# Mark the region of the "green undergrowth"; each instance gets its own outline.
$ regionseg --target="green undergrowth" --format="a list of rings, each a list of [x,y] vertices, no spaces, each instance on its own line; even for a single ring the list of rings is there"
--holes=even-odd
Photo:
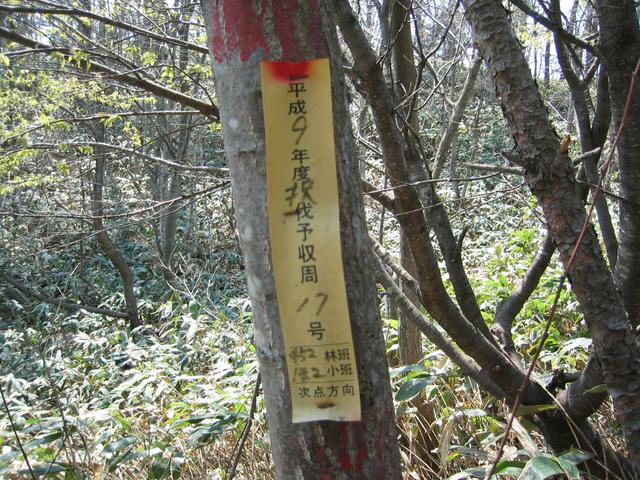
[[[223,472],[231,446],[246,421],[257,369],[253,346],[250,341],[250,314],[245,311],[246,304],[239,302],[212,315],[193,305],[177,305],[167,302],[156,309],[160,322],[128,332],[125,324],[89,314],[50,315],[48,320],[29,325],[17,320],[2,324],[0,331],[0,380],[14,426],[36,477],[75,479],[86,478],[198,478],[198,472]],[[5,411],[0,414],[0,474],[10,478],[31,478],[30,472]]]
[[[0,407],[0,479],[41,478],[70,479],[225,479],[248,416],[257,374],[249,301],[241,294],[241,271],[234,278],[220,274],[189,276],[191,303],[180,301],[188,295],[150,295],[160,288],[152,282],[139,283],[141,309],[148,324],[129,332],[126,323],[81,311],[71,315],[44,304],[17,306],[11,319],[0,323],[0,382],[12,419]],[[402,448],[405,478],[482,478],[503,437],[510,406],[486,394],[440,351],[425,341],[423,360],[415,365],[397,366],[398,319],[392,318],[383,321]],[[498,241],[488,231],[468,240],[474,247],[467,261],[480,307],[489,325],[498,307],[512,292],[535,255],[543,235],[530,221],[511,227],[509,234]],[[553,457],[527,418],[522,416],[511,434],[498,473],[501,478],[540,478],[562,474],[570,479],[586,456],[578,451]],[[590,341],[569,288],[561,293],[557,313],[534,373],[537,380],[546,385],[555,370],[578,371],[586,362]],[[536,351],[562,272],[553,262],[528,303],[513,323],[514,344],[526,365]],[[252,429],[238,463],[236,479],[274,479],[263,404],[260,395]],[[111,308],[122,308],[122,296],[114,294],[106,300]],[[224,258],[236,266],[238,258]]]

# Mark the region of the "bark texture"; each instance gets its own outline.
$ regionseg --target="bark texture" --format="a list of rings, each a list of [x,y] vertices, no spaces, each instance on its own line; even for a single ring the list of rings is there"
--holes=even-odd
[[[631,106],[617,149],[620,174],[620,193],[624,200],[620,204],[619,250],[615,274],[616,285],[620,288],[629,317],[634,326],[640,325],[640,241],[640,180],[640,83],[636,83]],[[598,0],[595,4],[600,30],[601,51],[605,52],[603,59],[607,71],[613,118],[615,129],[619,129],[629,90],[632,72],[640,58],[640,29],[638,25],[637,6],[633,0]]]
[[[569,159],[561,153],[557,136],[553,130],[541,98],[502,4],[496,0],[465,0],[464,5],[482,55],[486,63],[525,169],[526,181],[542,208],[562,261],[566,269],[572,251],[579,237],[585,218],[584,207],[575,187],[574,176]],[[616,412],[624,433],[632,462],[637,469],[640,464],[640,384],[640,359],[634,333],[601,252],[594,229],[590,226],[583,239],[568,274],[592,335],[594,350],[602,368],[603,377],[611,394]]]
[[[340,55],[333,27],[327,23],[324,2],[309,0],[285,0],[278,2],[242,0],[204,0],[204,9],[216,76],[217,96],[220,102],[226,153],[229,162],[241,244],[244,256],[255,323],[255,341],[263,380],[269,427],[277,476],[281,479],[400,479],[399,456],[389,379],[372,271],[367,259],[369,243],[365,228],[359,174],[353,152]],[[270,253],[266,195],[264,123],[261,102],[259,62],[265,60],[301,61],[323,57],[331,57],[335,139],[340,203],[341,236],[345,278],[360,382],[362,422],[315,422],[292,425],[289,390]]]

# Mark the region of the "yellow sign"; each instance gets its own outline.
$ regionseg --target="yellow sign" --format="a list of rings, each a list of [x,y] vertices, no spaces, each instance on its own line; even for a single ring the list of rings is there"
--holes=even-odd
[[[294,423],[323,420],[360,421],[360,395],[344,278],[340,239],[339,206],[334,143],[330,72],[328,58],[300,63],[276,62],[262,62],[261,67],[267,158],[267,194],[272,257],[281,323],[284,337]]]

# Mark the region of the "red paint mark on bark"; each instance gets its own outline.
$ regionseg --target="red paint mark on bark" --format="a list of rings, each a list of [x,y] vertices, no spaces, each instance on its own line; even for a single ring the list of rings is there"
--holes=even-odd
[[[303,62],[296,63],[284,62],[270,62],[267,64],[270,72],[276,80],[284,83],[288,83],[292,81],[301,80],[309,76],[311,64],[308,60]]]
[[[356,460],[356,472],[361,472],[364,466],[365,461],[369,458],[369,453],[366,447],[362,447],[358,450]]]
[[[261,18],[259,18],[252,0],[228,0],[223,3],[221,20],[219,10],[214,16],[212,48],[215,59],[217,63],[227,62],[239,54],[240,60],[245,63],[258,48],[262,48],[265,55],[270,51],[264,32],[264,26]]]
[[[344,451],[341,456],[340,461],[340,466],[341,470],[345,472],[351,470],[352,466],[350,456],[348,452]]]
[[[210,49],[214,56],[216,62],[221,63],[224,58],[223,54],[224,48],[224,39],[219,15],[214,13],[212,20],[213,21],[211,41]]]
[[[282,48],[282,54],[281,59],[288,61],[300,61],[302,57],[295,34],[297,28],[296,21],[297,11],[300,9],[299,0],[280,0],[273,3],[273,23],[275,32]]]
[[[306,12],[301,12],[301,0],[279,0],[274,2],[265,0],[226,0],[222,2],[205,0],[214,3],[211,7],[213,11],[211,47],[216,63],[225,63],[239,56],[241,62],[246,62],[256,50],[262,48],[265,59],[271,53],[265,32],[263,19],[265,14],[272,13],[273,33],[276,41],[280,44],[282,51],[279,60],[299,63],[306,58],[319,58],[329,56],[322,28],[322,15],[315,0],[308,0]],[[301,38],[308,46],[303,53]]]
[[[281,59],[285,61],[300,61],[306,58],[300,47],[300,38],[304,38],[309,47],[307,53],[314,58],[329,56],[322,28],[322,21],[321,12],[315,0],[308,0],[306,15],[301,12],[300,0],[281,0],[273,3],[274,30],[282,48],[282,54]]]
[[[324,57],[328,57],[329,55],[324,33],[322,30],[322,15],[321,10],[314,0],[309,0],[308,5],[308,23],[309,27],[308,34],[308,40],[311,51],[315,54],[316,58]]]

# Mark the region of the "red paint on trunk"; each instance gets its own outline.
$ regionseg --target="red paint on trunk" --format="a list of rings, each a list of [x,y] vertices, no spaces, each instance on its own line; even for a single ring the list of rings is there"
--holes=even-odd
[[[273,3],[272,7],[273,11],[273,18],[274,30],[282,48],[282,52],[281,59],[288,61],[300,61],[302,58],[299,47],[299,43],[296,39],[295,33],[297,29],[297,14],[300,7],[299,0],[280,0]]]
[[[273,3],[272,7],[274,23],[274,30],[282,48],[281,60],[288,61],[302,61],[306,56],[301,50],[301,37],[308,44],[307,53],[313,58],[319,58],[329,56],[322,30],[322,20],[321,11],[314,0],[308,0],[306,13],[301,11],[300,0],[280,0]]]
[[[261,48],[263,58],[268,58],[270,53],[277,54],[271,51],[265,34],[264,21],[265,15],[270,15],[273,23],[273,38],[281,47],[280,61],[300,62],[306,58],[319,58],[329,56],[322,30],[322,16],[315,0],[309,0],[307,10],[303,12],[299,0],[279,0],[274,2],[265,0],[228,0],[221,2],[206,0],[213,3],[213,28],[210,48],[217,63],[226,63],[239,56],[241,62],[246,62],[254,52]],[[303,53],[302,44],[308,45]]]
[[[307,61],[298,63],[282,62],[269,62],[268,65],[269,70],[276,80],[284,83],[288,83],[292,81],[301,80],[309,76],[311,64]]]
[[[349,455],[346,451],[341,455],[340,462],[340,467],[342,471],[346,472],[352,469],[352,467],[351,460]]]
[[[314,54],[316,58],[327,57],[329,56],[327,45],[324,34],[322,30],[322,14],[320,9],[315,0],[309,0],[308,3],[308,32],[307,32],[310,49]]]
[[[365,461],[366,461],[369,456],[369,453],[365,445],[358,450],[356,460],[356,472],[361,472],[364,466]]]
[[[224,55],[223,55],[225,43],[220,20],[220,16],[218,14],[214,14],[212,20],[213,24],[212,29],[212,34],[210,40],[210,50],[213,54],[216,62],[221,63],[224,59]]]
[[[253,0],[234,0],[224,2],[220,19],[220,12],[214,13],[212,48],[216,63],[224,63],[230,61],[239,54],[240,60],[245,63],[258,48],[263,48],[263,54],[268,55],[269,47],[265,36],[262,19],[258,17]]]

